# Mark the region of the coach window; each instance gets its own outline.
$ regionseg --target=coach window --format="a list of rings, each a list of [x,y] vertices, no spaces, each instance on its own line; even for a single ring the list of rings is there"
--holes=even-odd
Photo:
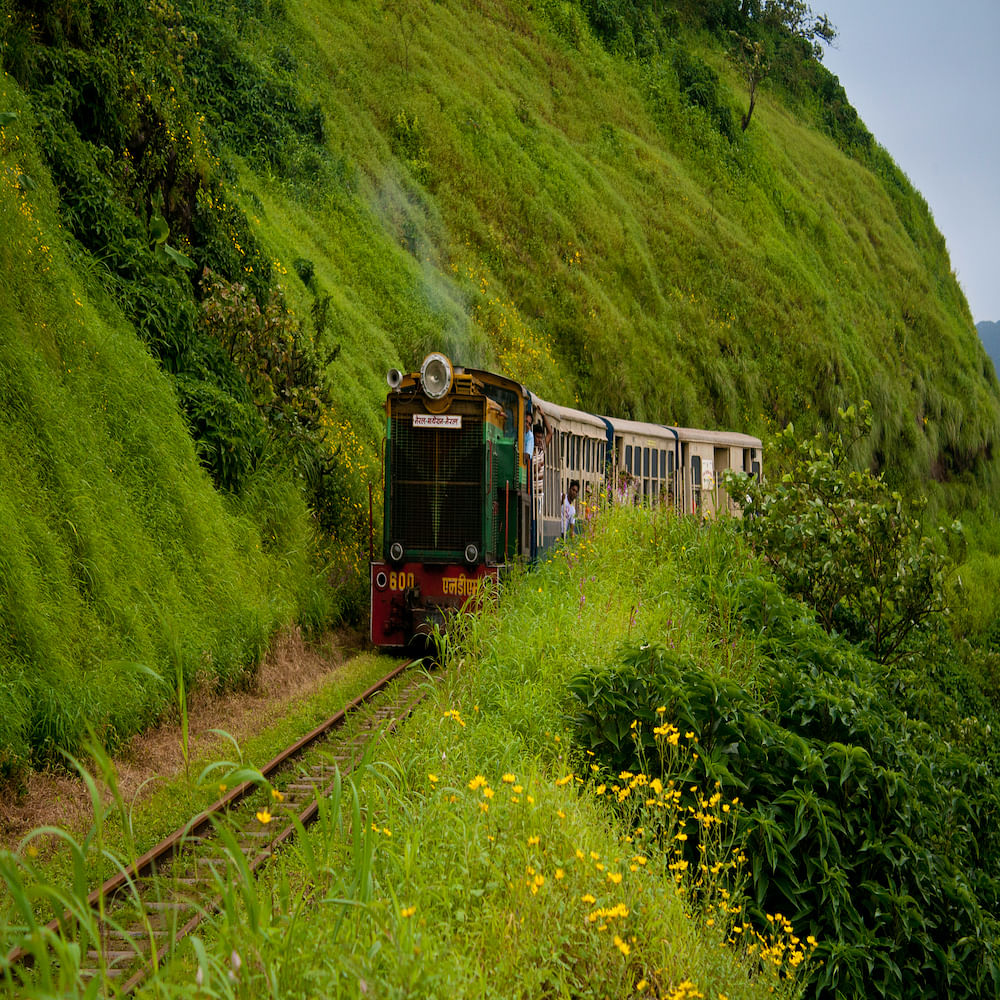
[[[691,459],[692,485],[692,513],[700,513],[702,501],[702,461],[700,456],[694,455]]]

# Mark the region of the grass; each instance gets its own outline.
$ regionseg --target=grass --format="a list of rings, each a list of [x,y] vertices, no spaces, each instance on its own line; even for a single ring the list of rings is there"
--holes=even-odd
[[[619,661],[621,650],[656,646],[714,688],[719,713],[736,704],[770,717],[784,688],[778,674],[798,663],[839,712],[862,711],[866,726],[905,718],[907,737],[943,759],[979,738],[950,694],[957,658],[945,665],[936,653],[906,665],[906,709],[867,690],[880,674],[868,663],[855,688],[835,676],[838,662],[854,671],[862,661],[842,641],[822,635],[807,613],[770,595],[773,629],[754,626],[740,596],[773,588],[730,524],[705,525],[620,507],[597,517],[593,529],[531,571],[508,579],[498,605],[457,621],[443,646],[450,670],[399,733],[374,748],[363,767],[344,780],[316,829],[278,855],[256,882],[234,873],[220,888],[226,903],[143,992],[150,996],[181,996],[199,987],[219,995],[533,996],[544,993],[586,996],[727,997],[799,996],[815,972],[832,975],[865,955],[862,942],[815,941],[824,959],[810,961],[812,919],[780,917],[758,925],[760,857],[732,838],[743,807],[731,791],[705,784],[700,809],[688,811],[687,785],[703,772],[698,756],[713,754],[703,719],[689,731],[664,716],[656,733],[654,759],[623,774],[592,753],[573,720],[580,708],[569,691],[580,674],[597,677]],[[153,806],[177,818],[188,801],[166,790]],[[869,760],[862,749],[830,743],[831,759]],[[684,849],[684,836],[706,844],[694,861]],[[996,869],[994,857],[978,856],[982,878]],[[72,868],[48,868],[48,878],[69,880]],[[302,730],[319,711],[316,705],[301,712]],[[625,720],[619,734],[625,748],[634,739]],[[860,788],[849,796],[852,809],[864,809]],[[104,841],[117,852],[127,845],[109,834]],[[685,775],[682,788],[668,783],[669,775]],[[246,763],[268,756],[243,750]],[[966,673],[967,696],[978,681]]]
[[[118,802],[118,807],[107,812],[101,825],[105,846],[117,857],[139,856],[219,797],[219,782],[232,767],[261,768],[279,752],[333,714],[385,673],[390,662],[384,657],[363,654],[346,662],[329,675],[315,694],[292,702],[279,718],[269,721],[235,747],[230,736],[220,729],[214,750],[189,759],[184,774],[155,776],[153,786],[140,789],[133,800]],[[61,848],[60,838],[34,838],[36,872],[43,880],[58,883],[71,880],[71,856]],[[85,877],[91,889],[113,874],[115,869],[107,858],[93,857],[88,860]],[[92,753],[80,756],[81,767],[101,779],[108,770],[108,762],[99,747],[92,747]],[[89,822],[77,828],[67,827],[65,835],[79,841],[87,838]],[[212,767],[229,760],[231,767]]]
[[[218,995],[309,995],[534,996],[548,991],[560,995],[754,998],[797,995],[794,969],[762,961],[731,934],[739,919],[737,900],[694,893],[695,881],[669,867],[675,859],[636,830],[638,814],[619,818],[588,779],[590,759],[574,743],[566,722],[566,679],[584,662],[606,657],[621,637],[672,627],[708,656],[709,644],[698,621],[649,592],[650,576],[640,564],[620,560],[614,573],[598,570],[610,551],[630,552],[651,540],[636,511],[598,522],[597,533],[535,572],[509,582],[502,610],[464,621],[449,641],[451,669],[402,730],[370,754],[368,765],[344,781],[316,829],[277,856],[259,882],[234,873],[220,886],[225,906],[142,993],[151,996],[185,996],[195,985]],[[164,790],[142,815],[182,812],[188,801]],[[664,802],[646,825],[676,822]],[[104,841],[111,852],[127,846],[110,833]],[[695,545],[702,535],[694,526],[686,534]]]
[[[61,751],[77,751],[89,727],[111,748],[160,717],[180,684],[241,685],[252,675],[273,632],[293,616],[300,579],[310,578],[308,513],[295,489],[281,497],[278,518],[284,537],[262,552],[259,523],[215,492],[201,468],[171,387],[107,298],[82,272],[58,236],[45,246],[43,233],[56,230],[54,202],[24,117],[4,129],[1,198],[4,238],[0,240],[4,293],[0,310],[0,382],[3,386],[0,513],[5,541],[0,578],[5,629],[0,644],[0,684],[9,694],[0,758],[0,778],[16,783],[25,767],[59,763]],[[14,166],[39,178],[30,198],[15,182]],[[4,99],[16,98],[16,90],[5,82]]]

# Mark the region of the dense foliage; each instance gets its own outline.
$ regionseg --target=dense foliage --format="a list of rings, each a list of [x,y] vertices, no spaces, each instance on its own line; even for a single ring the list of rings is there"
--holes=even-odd
[[[896,998],[992,996],[1000,986],[996,948],[1000,929],[995,915],[1000,898],[1000,844],[997,837],[1000,785],[997,774],[961,747],[949,745],[914,710],[932,683],[922,667],[894,677],[829,638],[801,616],[800,608],[763,580],[749,578],[717,594],[741,618],[740,634],[754,636],[762,669],[752,685],[742,684],[659,644],[624,648],[610,666],[579,676],[571,686],[579,702],[580,739],[612,773],[638,770],[657,759],[654,731],[665,719],[694,734],[699,752],[685,771],[656,774],[684,789],[683,802],[694,808],[719,785],[723,799],[739,798],[737,837],[753,864],[749,885],[757,927],[768,927],[768,914],[784,913],[801,936],[811,932],[820,942],[812,990],[816,997],[857,996]],[[683,856],[698,864],[698,840],[690,835]],[[638,720],[638,740],[630,725]]]

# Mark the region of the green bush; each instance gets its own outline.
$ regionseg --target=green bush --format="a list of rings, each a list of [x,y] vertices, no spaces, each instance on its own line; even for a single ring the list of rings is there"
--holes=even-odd
[[[769,914],[782,913],[802,938],[811,933],[820,943],[809,996],[933,997],[944,982],[951,998],[992,996],[1000,986],[997,962],[1000,844],[996,828],[1000,790],[995,773],[945,743],[893,705],[893,680],[803,620],[797,606],[760,579],[739,582],[733,595],[744,630],[756,636],[763,669],[753,689],[724,678],[688,657],[656,644],[626,647],[609,667],[580,674],[572,683],[580,741],[610,772],[638,771],[658,759],[654,730],[666,720],[695,735],[696,751],[684,772],[655,775],[684,789],[683,805],[693,810],[718,787],[724,800],[738,796],[738,841],[751,860],[752,915],[760,931],[768,930]],[[697,836],[685,843],[688,862],[698,864]]]
[[[738,136],[732,109],[726,101],[727,94],[720,82],[718,75],[704,62],[682,45],[675,45],[672,49],[672,64],[677,76],[680,93],[689,104],[703,109],[707,114],[720,134],[731,142],[735,142]]]
[[[872,428],[871,408],[866,402],[859,412],[853,406],[839,413],[843,426],[799,442],[791,425],[772,439],[771,455],[779,464],[785,454],[785,472],[773,481],[756,480],[743,473],[727,473],[724,484],[731,495],[742,499],[744,529],[755,549],[768,561],[788,593],[811,605],[827,632],[837,628],[865,645],[880,662],[895,662],[906,655],[922,626],[947,610],[947,581],[962,546],[961,526],[955,523],[935,541],[921,534],[921,516],[927,501],[907,499],[869,471],[850,468],[853,448]]]

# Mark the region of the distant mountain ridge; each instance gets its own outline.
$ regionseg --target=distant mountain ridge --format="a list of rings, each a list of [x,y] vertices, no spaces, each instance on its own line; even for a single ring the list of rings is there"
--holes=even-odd
[[[983,344],[994,365],[995,370],[1000,374],[1000,321],[982,321],[976,324],[976,329]]]

